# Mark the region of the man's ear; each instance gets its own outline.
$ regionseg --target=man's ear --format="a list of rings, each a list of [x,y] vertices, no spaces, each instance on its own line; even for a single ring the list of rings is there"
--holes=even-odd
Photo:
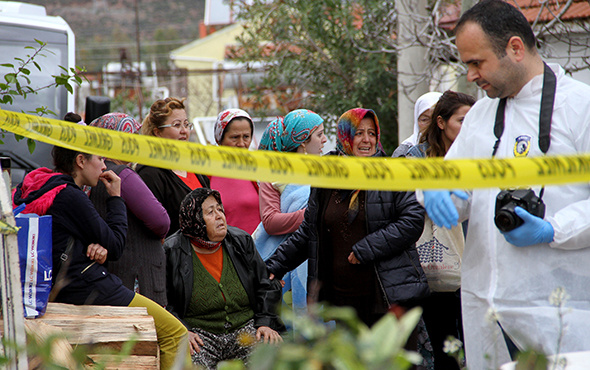
[[[518,36],[512,36],[509,40],[506,49],[507,54],[511,57],[511,59],[515,60],[519,63],[524,58],[526,51],[526,47],[522,39]]]

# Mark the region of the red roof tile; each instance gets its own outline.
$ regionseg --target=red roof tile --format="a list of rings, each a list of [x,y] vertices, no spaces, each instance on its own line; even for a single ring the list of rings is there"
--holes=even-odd
[[[572,5],[568,9],[560,18],[562,21],[569,21],[579,19],[586,19],[590,18],[590,3],[586,0],[574,0]],[[514,0],[508,2],[513,5],[516,3],[529,22],[534,22],[538,18],[541,7],[541,1],[537,0]],[[453,4],[451,4],[444,8],[442,15],[439,22],[440,27],[448,29],[452,29],[460,16],[460,0]],[[542,23],[552,20],[554,16],[560,13],[567,1],[563,0],[547,0],[547,6],[544,7],[539,19]]]

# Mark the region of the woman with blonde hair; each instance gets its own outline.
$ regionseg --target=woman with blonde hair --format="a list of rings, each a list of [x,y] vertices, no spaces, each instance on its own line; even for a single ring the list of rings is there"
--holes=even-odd
[[[171,170],[142,165],[138,165],[136,171],[166,210],[170,219],[170,227],[167,235],[169,236],[179,229],[179,223],[178,219],[180,204],[186,195],[194,189],[203,187],[208,188],[210,183],[208,178],[203,175],[190,173],[184,170]],[[175,140],[188,141],[193,125],[188,119],[183,100],[170,97],[158,100],[152,104],[149,114],[144,118],[141,134]]]

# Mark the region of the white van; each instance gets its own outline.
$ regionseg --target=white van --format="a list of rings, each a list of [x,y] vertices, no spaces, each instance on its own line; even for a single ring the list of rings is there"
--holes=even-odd
[[[27,61],[27,54],[32,54],[33,49],[26,49],[27,45],[36,48],[40,45],[34,40],[38,40],[48,43],[43,52],[44,57],[39,57],[34,60],[41,68],[41,72],[32,65],[29,65],[31,85],[33,89],[49,85],[54,81],[52,75],[60,75],[63,71],[59,66],[69,69],[75,67],[75,35],[67,23],[63,18],[55,16],[47,16],[45,6],[9,1],[0,1],[0,64],[10,64],[17,65],[16,57]],[[0,156],[8,156],[13,158],[12,167],[13,184],[20,182],[24,174],[35,167],[42,166],[52,168],[50,145],[38,142],[33,153],[29,152],[26,140],[16,141],[13,134],[5,133],[4,138],[0,137]],[[46,117],[50,118],[63,119],[64,114],[74,109],[74,96],[63,87],[52,87],[41,90],[36,94],[29,94],[26,99],[16,98],[12,104],[0,104],[0,109],[22,112],[34,111],[38,107],[44,106],[57,114]],[[0,78],[12,70],[10,68],[0,66]],[[28,163],[23,169],[23,163]]]

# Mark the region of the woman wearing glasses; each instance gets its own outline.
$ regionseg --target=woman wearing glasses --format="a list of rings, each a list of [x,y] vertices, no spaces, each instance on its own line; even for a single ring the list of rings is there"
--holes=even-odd
[[[209,188],[209,179],[204,175],[189,173],[184,170],[171,170],[142,165],[135,169],[158,200],[162,203],[170,218],[170,228],[167,235],[171,235],[179,229],[179,222],[178,218],[180,205],[185,196],[194,189],[204,187]],[[176,140],[187,141],[193,126],[188,120],[184,104],[184,99],[170,98],[158,100],[152,104],[149,114],[144,118],[141,134]]]

